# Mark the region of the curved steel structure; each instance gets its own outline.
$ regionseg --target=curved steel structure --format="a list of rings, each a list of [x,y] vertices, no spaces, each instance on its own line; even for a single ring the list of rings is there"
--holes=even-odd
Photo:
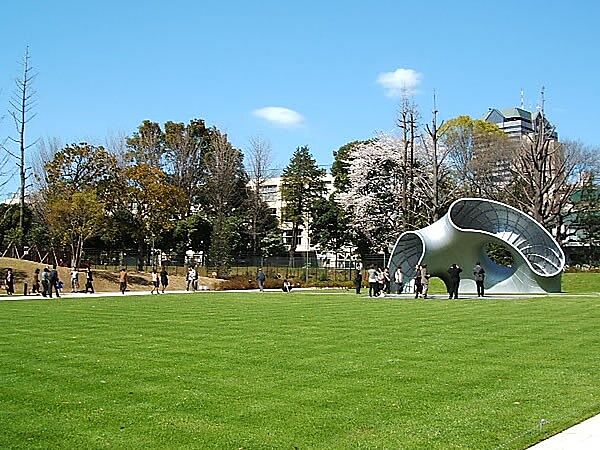
[[[565,262],[564,253],[552,236],[537,222],[519,210],[499,202],[478,198],[464,198],[456,201],[451,205],[446,215],[436,222],[422,229],[403,233],[397,241],[392,253],[389,266],[391,274],[400,266],[405,280],[414,278],[416,264],[427,264],[429,273],[442,279],[448,287],[449,279],[447,270],[452,263],[457,263],[464,270],[461,274],[460,293],[477,293],[472,271],[473,267],[478,260],[486,270],[485,288],[488,293],[535,293],[560,292],[561,276]],[[485,246],[489,243],[501,244],[509,250],[513,258],[513,266],[507,267],[496,264],[486,255]]]

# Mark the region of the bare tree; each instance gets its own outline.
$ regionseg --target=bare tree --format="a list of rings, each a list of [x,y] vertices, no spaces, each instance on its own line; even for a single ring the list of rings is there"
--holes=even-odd
[[[414,223],[414,212],[416,208],[411,194],[414,190],[415,186],[415,143],[419,137],[418,132],[420,115],[417,106],[408,95],[404,92],[400,105],[396,122],[397,127],[401,129],[402,147],[402,166],[404,174],[402,181],[402,193],[401,197],[402,219],[404,228]]]
[[[523,138],[521,147],[513,162],[511,169],[513,180],[513,187],[509,190],[511,199],[515,205],[524,210],[547,229],[551,230],[560,243],[564,240],[564,226],[565,217],[568,213],[572,195],[575,191],[583,173],[588,171],[597,156],[588,148],[579,142],[573,141],[558,142],[554,136],[554,128],[549,125],[545,118],[542,110],[538,117],[534,133]]]
[[[426,167],[420,168],[421,176],[416,179],[417,188],[423,195],[425,203],[423,210],[427,213],[429,221],[436,221],[444,214],[449,204],[453,199],[455,189],[450,178],[450,168],[448,162],[449,153],[450,151],[448,147],[439,145],[444,132],[443,121],[438,127],[437,120],[438,111],[436,107],[436,99],[434,93],[434,108],[432,112],[432,119],[431,124],[426,124],[427,136],[422,137],[422,144],[425,151],[424,159]]]
[[[125,132],[121,131],[113,132],[107,135],[104,141],[104,147],[112,154],[116,157],[119,167],[123,167],[127,165],[128,159],[128,151],[127,140],[128,138]]]
[[[232,239],[232,221],[234,213],[239,206],[240,200],[239,189],[246,185],[245,174],[243,168],[243,158],[241,152],[232,146],[225,135],[215,131],[208,153],[205,157],[207,180],[204,189],[207,202],[207,210],[212,219],[212,229],[209,259],[211,265],[215,267],[219,276],[225,275],[229,269],[233,244]]]
[[[54,156],[64,147],[64,145],[60,138],[53,138],[39,139],[37,147],[37,151],[32,159],[32,166],[34,185],[35,190],[38,191],[44,190],[47,186],[47,181],[46,164],[53,160]]]
[[[30,62],[29,47],[26,47],[25,54],[21,63],[22,67],[22,75],[15,80],[16,87],[13,95],[9,102],[10,106],[10,114],[14,121],[17,133],[16,137],[12,137],[9,139],[19,146],[18,152],[13,152],[9,151],[9,154],[15,158],[17,166],[19,170],[20,186],[19,195],[19,229],[22,236],[23,232],[25,205],[25,200],[27,176],[27,172],[30,168],[26,166],[26,151],[37,142],[26,144],[26,125],[37,115],[32,112],[35,105],[35,96],[36,92],[32,89],[32,84],[36,76]]]
[[[260,235],[259,222],[264,213],[263,188],[271,168],[272,160],[272,152],[270,143],[262,138],[256,137],[250,138],[249,147],[247,154],[247,172],[249,176],[250,186],[250,206],[249,210],[250,216],[250,230],[252,241],[252,250],[254,255],[258,255],[259,251]]]

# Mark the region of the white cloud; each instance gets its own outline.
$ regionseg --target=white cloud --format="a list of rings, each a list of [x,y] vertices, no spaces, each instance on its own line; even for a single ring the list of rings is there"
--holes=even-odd
[[[292,127],[300,125],[304,122],[304,117],[299,113],[293,110],[283,107],[270,106],[257,109],[252,112],[254,116],[258,117],[280,126],[287,127]]]
[[[415,93],[417,88],[421,81],[422,74],[412,69],[399,68],[394,71],[381,73],[377,78],[377,83],[381,85],[386,91],[386,95],[390,97],[398,97],[404,94],[411,95]]]

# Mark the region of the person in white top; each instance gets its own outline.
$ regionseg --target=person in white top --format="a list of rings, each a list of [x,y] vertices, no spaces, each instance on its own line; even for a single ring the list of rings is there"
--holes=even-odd
[[[374,266],[372,266],[367,270],[368,275],[369,291],[369,297],[377,296],[378,292],[378,273]]]
[[[396,290],[397,294],[402,294],[404,286],[403,283],[403,274],[400,267],[398,267],[394,275],[394,280],[396,284]]]
[[[78,276],[79,274],[77,268],[73,267],[72,271],[71,272],[71,280],[72,292],[78,292],[79,288]]]
[[[159,276],[155,268],[154,268],[151,275],[152,287],[151,294],[155,294],[153,293],[159,294]]]

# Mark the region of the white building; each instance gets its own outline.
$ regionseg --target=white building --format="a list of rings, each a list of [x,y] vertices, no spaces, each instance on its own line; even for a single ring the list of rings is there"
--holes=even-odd
[[[281,225],[283,232],[283,242],[288,248],[292,243],[292,223],[283,221],[283,209],[285,204],[282,198],[281,191],[282,177],[273,177],[265,180],[261,189],[261,199],[267,203],[270,212],[277,217]],[[310,241],[310,225],[301,227],[297,241],[296,252],[301,253],[310,253],[315,255],[319,262],[319,266],[333,266],[336,262],[338,267],[347,267],[351,263],[350,248],[337,255],[326,252],[321,252],[318,246],[313,245]],[[334,178],[331,174],[327,173],[323,176],[326,190],[324,197],[328,197],[334,190],[333,182]]]

